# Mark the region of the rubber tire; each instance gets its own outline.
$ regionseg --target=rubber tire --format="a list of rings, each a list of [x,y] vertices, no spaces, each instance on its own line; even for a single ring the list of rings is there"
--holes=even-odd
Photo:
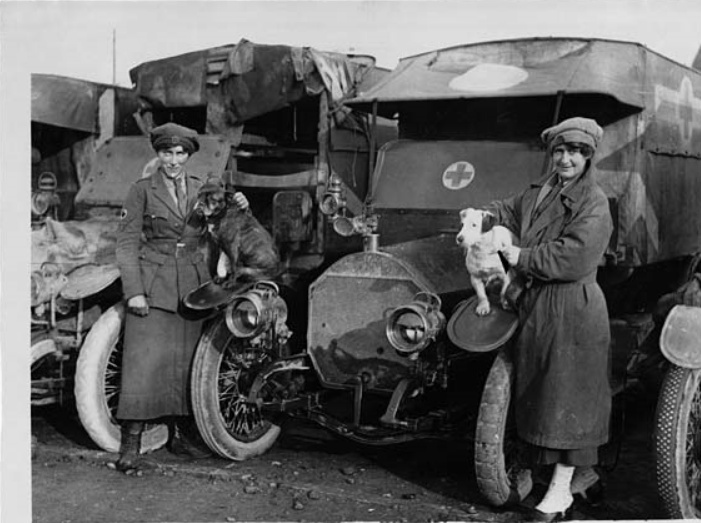
[[[33,369],[34,365],[44,358],[59,352],[55,342],[47,333],[42,333],[32,336],[30,355],[31,360],[30,363],[30,369]],[[41,406],[43,403],[31,403],[35,406]]]
[[[668,517],[672,519],[701,519],[701,508],[694,508],[694,501],[690,496],[692,490],[698,490],[699,485],[687,485],[687,458],[686,444],[690,421],[695,423],[694,430],[696,445],[695,452],[701,456],[701,451],[698,447],[701,443],[701,412],[696,412],[692,419],[691,410],[694,403],[701,404],[701,369],[686,369],[672,364],[666,374],[660,390],[655,417],[655,430],[654,434],[657,481],[657,487]],[[701,492],[696,492],[696,500],[698,504]],[[696,474],[701,467],[697,462]]]
[[[219,456],[236,461],[241,461],[263,454],[272,447],[280,433],[280,427],[272,422],[269,427],[259,438],[249,442],[236,439],[227,429],[226,424],[219,408],[218,387],[218,378],[224,347],[217,347],[215,341],[220,336],[233,336],[228,329],[222,315],[207,326],[196,348],[191,378],[191,393],[194,416],[200,433],[207,446]]]
[[[118,303],[103,313],[93,325],[82,344],[77,361],[74,388],[76,406],[81,423],[92,440],[102,449],[109,452],[119,452],[121,439],[121,427],[109,408],[105,392],[107,366],[112,353],[118,346],[125,317],[125,308],[123,303]],[[141,453],[148,453],[164,446],[168,439],[168,430],[166,424],[153,424],[145,427],[141,440]]]
[[[37,337],[37,340],[32,340],[31,353],[31,363],[32,365],[42,358],[54,352],[57,352],[56,342],[47,335]]]
[[[485,499],[494,507],[501,507],[520,502],[524,496],[520,494],[514,483],[509,477],[506,460],[505,447],[505,435],[508,435],[507,426],[510,421],[511,388],[513,381],[513,363],[504,351],[499,351],[491,367],[486,380],[478,412],[474,448],[475,469],[478,489]]]

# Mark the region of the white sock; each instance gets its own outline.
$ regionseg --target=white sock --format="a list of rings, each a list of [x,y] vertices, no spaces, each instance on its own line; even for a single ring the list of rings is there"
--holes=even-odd
[[[570,490],[571,482],[575,467],[558,463],[555,467],[549,487],[542,501],[535,508],[541,512],[546,513],[564,512],[573,502],[573,497]]]

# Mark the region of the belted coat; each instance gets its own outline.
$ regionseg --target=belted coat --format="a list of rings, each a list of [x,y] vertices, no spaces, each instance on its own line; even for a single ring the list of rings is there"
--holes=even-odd
[[[146,296],[150,311],[145,318],[127,313],[124,338],[124,353],[122,363],[122,381],[117,417],[124,419],[151,419],[168,415],[185,415],[191,412],[189,401],[189,375],[191,362],[201,331],[201,321],[190,319],[181,304],[182,298],[191,290],[211,278],[202,252],[198,251],[198,244],[205,227],[204,220],[192,211],[202,181],[186,173],[187,201],[185,214],[181,213],[165,182],[163,173],[159,170],[151,176],[136,181],[131,187],[123,206],[116,251],[125,300],[140,294]]]
[[[518,310],[520,322],[513,347],[515,386],[512,396],[514,402],[517,432],[522,439],[532,444],[553,449],[581,449],[599,446],[607,441],[611,401],[609,378],[609,352],[610,336],[607,306],[603,293],[596,281],[597,266],[602,260],[612,232],[612,221],[606,196],[596,183],[590,168],[564,188],[556,198],[531,222],[537,196],[549,176],[534,184],[517,196],[490,204],[489,210],[496,214],[498,222],[510,229],[520,240],[521,250],[516,269],[530,281],[530,287],[523,293]]]

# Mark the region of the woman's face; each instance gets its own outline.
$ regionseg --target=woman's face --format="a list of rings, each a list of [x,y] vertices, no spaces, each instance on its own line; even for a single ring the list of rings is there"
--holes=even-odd
[[[581,148],[568,144],[562,144],[555,147],[552,152],[552,157],[556,172],[562,180],[567,181],[574,179],[584,171],[588,157],[583,154]]]
[[[158,150],[157,153],[158,158],[163,169],[168,177],[173,178],[179,175],[182,172],[184,164],[188,161],[190,154],[180,145],[168,148]]]

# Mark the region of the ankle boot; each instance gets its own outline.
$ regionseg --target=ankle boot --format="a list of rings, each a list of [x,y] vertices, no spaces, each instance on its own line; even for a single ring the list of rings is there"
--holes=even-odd
[[[579,496],[583,501],[592,506],[597,506],[602,503],[604,495],[602,479],[593,467],[577,467],[572,478],[571,489],[572,495],[575,497]]]
[[[143,422],[137,421],[124,421],[121,427],[121,437],[119,457],[115,465],[117,470],[129,475],[145,470],[155,468],[155,464],[151,463],[140,456],[140,451],[141,435],[143,431]]]
[[[213,456],[213,454],[203,441],[196,427],[191,418],[183,416],[174,417],[172,424],[172,436],[168,446],[168,450],[175,455],[184,456],[194,459],[205,459]]]

